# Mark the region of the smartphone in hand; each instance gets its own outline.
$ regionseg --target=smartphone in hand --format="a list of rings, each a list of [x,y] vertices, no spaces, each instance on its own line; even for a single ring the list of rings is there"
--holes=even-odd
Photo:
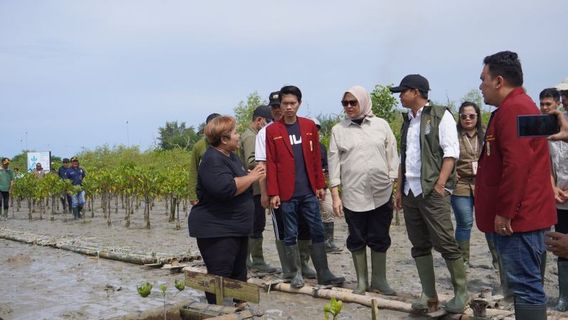
[[[517,116],[517,129],[519,137],[545,137],[559,132],[558,120],[555,115],[549,114],[543,115],[521,115]]]

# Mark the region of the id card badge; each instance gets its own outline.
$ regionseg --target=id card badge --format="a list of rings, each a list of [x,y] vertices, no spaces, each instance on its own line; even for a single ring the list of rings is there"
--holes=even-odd
[[[476,175],[477,173],[478,165],[478,161],[473,161],[471,162],[473,175]]]

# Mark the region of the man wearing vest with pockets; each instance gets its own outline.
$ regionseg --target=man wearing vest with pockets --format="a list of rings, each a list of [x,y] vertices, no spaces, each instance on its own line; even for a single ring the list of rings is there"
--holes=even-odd
[[[421,297],[411,305],[416,312],[430,312],[438,310],[438,296],[436,291],[432,252],[432,248],[441,253],[446,262],[450,274],[455,296],[446,303],[445,310],[451,313],[463,313],[469,300],[466,284],[466,276],[462,254],[453,235],[453,227],[451,218],[450,195],[456,183],[455,163],[459,156],[459,144],[455,120],[446,107],[434,106],[428,101],[429,84],[427,79],[417,74],[411,74],[403,78],[399,86],[389,89],[394,93],[400,93],[401,105],[411,110],[404,117],[404,121],[401,131],[401,159],[399,171],[399,184],[395,196],[395,205],[398,209],[403,208],[408,237],[412,245],[411,253],[415,261],[422,288]]]

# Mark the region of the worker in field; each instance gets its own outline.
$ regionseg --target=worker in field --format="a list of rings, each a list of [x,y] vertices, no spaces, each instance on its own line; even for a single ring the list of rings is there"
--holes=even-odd
[[[79,165],[79,161],[77,157],[71,157],[71,166],[66,172],[66,178],[71,180],[72,186],[78,186],[81,188],[79,190],[75,191],[71,194],[72,204],[72,212],[75,220],[81,218],[81,212],[85,204],[85,192],[82,187],[83,181],[86,175],[86,171]]]

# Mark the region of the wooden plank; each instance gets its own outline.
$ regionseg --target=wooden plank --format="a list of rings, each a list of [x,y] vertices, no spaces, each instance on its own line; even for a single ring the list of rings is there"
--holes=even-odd
[[[217,295],[217,299],[218,301],[221,295],[221,302],[223,297],[231,297],[237,299],[254,303],[258,303],[260,299],[259,289],[256,285],[232,279],[222,277],[214,275],[204,274],[200,272],[189,270],[185,267],[185,276],[186,286],[190,287],[194,289]],[[218,291],[222,294],[217,294]]]
[[[232,279],[227,278],[223,278],[224,295],[249,302],[255,303],[259,303],[260,299],[259,289],[256,285],[249,283]]]

